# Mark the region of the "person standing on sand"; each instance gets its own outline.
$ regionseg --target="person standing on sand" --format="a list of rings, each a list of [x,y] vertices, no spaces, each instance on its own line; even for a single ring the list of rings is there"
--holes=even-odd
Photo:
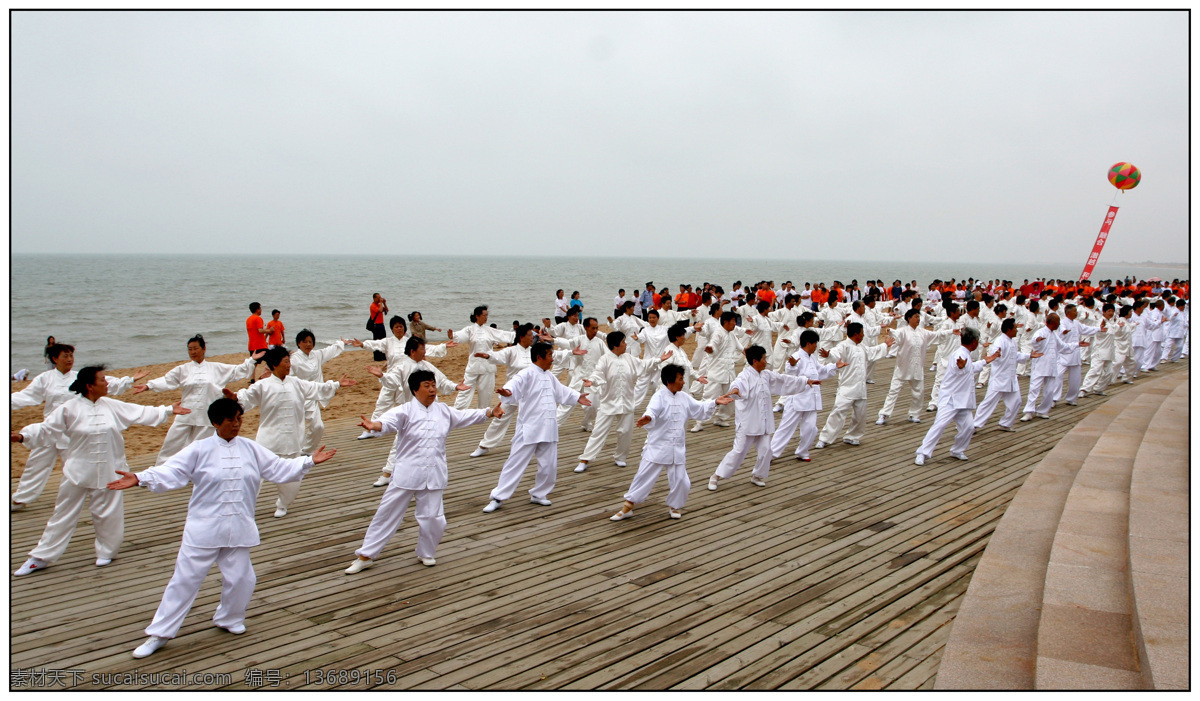
[[[275,309],[271,311],[272,316],[272,320],[266,323],[266,327],[268,334],[268,348],[273,348],[283,344],[283,340],[285,328],[280,319],[281,310]]]
[[[262,317],[261,303],[254,302],[249,305],[250,314],[245,321],[245,326],[248,336],[248,353],[253,356],[260,351],[266,351],[268,347],[267,338],[270,333],[265,326]],[[252,375],[250,379],[250,384],[255,384],[256,378]]]
[[[479,354],[490,354],[496,344],[512,344],[516,342],[516,331],[501,331],[488,325],[489,310],[485,304],[475,307],[470,317],[470,324],[457,332],[450,330],[448,334],[452,340],[468,345],[468,361],[464,371],[463,383],[470,388],[459,392],[454,403],[455,409],[466,410],[477,392],[479,396],[478,405],[482,408],[489,406],[495,390],[495,375],[498,368]]]
[[[373,296],[369,310],[368,329],[372,331],[373,340],[385,339],[387,330],[383,320],[388,312],[386,299],[382,297],[377,291]],[[386,360],[386,355],[381,349],[374,349],[373,360],[377,362]]]

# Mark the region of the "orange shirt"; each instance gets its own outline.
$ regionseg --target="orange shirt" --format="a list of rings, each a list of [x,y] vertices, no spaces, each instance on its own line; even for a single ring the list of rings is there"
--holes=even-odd
[[[251,314],[246,320],[245,324],[248,336],[248,350],[252,353],[258,350],[265,350],[267,347],[266,337],[262,334],[263,322],[262,316]]]
[[[283,345],[284,324],[280,321],[272,320],[266,323],[266,327],[270,334],[267,341],[269,345]]]

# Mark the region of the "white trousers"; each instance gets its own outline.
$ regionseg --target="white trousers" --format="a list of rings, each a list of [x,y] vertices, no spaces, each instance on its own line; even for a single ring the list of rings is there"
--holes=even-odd
[[[888,393],[880,413],[881,416],[889,417],[893,412],[900,394],[907,384],[911,398],[908,411],[908,415],[912,417],[919,417],[921,410],[921,406],[924,388],[924,376],[911,380],[898,379],[894,373]]]
[[[1176,362],[1181,358],[1184,345],[1184,338],[1169,338],[1163,345],[1161,361],[1165,361]]]
[[[1066,401],[1075,401],[1078,397],[1081,384],[1081,365],[1059,366],[1059,367],[1059,375],[1055,380],[1053,399],[1055,401],[1062,399],[1064,394],[1063,385],[1067,385],[1066,396]]]
[[[579,403],[573,403],[569,405],[559,405],[557,409],[556,421],[560,429],[565,423],[567,418]],[[585,428],[593,426],[595,421],[597,406],[594,402],[591,406],[582,407],[583,415],[583,419],[582,426]],[[583,385],[584,376],[579,376],[571,375],[568,387],[571,389],[582,393],[586,390],[590,391],[590,388],[584,388]]]
[[[97,558],[113,558],[118,551],[123,540],[124,526],[123,497],[121,490],[93,489],[79,486],[64,480],[61,484],[56,498],[54,511],[38,543],[29,555],[53,564],[66,550],[76,527],[86,500],[93,518],[93,524],[96,536],[94,545]]]
[[[534,498],[546,498],[555,485],[557,469],[557,442],[540,442],[540,443],[512,444],[508,458],[502,468],[496,488],[491,491],[490,498],[499,501],[503,501],[511,497],[522,478],[531,459],[536,456],[538,461],[538,466],[534,486],[528,493]]]
[[[14,502],[28,504],[36,501],[43,491],[53,470],[55,464],[60,455],[60,451],[56,446],[31,448],[17,488],[11,497]]]
[[[737,430],[732,448],[724,457],[715,471],[716,475],[722,479],[728,479],[739,469],[750,449],[756,449],[756,458],[751,476],[765,481],[769,475],[770,465],[772,459],[771,444],[772,434],[765,434],[749,436]]]
[[[510,423],[516,417],[519,407],[518,405],[511,405],[506,410],[503,416],[499,418],[493,418],[490,422],[479,444],[480,447],[491,449],[500,445],[503,441]]]
[[[464,410],[469,409],[473,397],[479,393],[479,408],[486,409],[495,398],[495,391],[496,371],[487,372],[475,372],[467,371],[464,375],[464,384],[470,385],[469,389],[458,392],[454,405],[455,409]]]
[[[200,426],[181,424],[177,420],[172,422],[165,437],[161,448],[156,459],[155,465],[161,465],[170,458],[195,441],[214,435],[216,431],[212,425]]]
[[[594,461],[599,455],[605,444],[609,432],[615,424],[617,433],[617,443],[614,452],[614,459],[625,462],[628,457],[634,423],[634,414],[629,412],[624,414],[602,414],[598,415],[591,435],[582,453],[579,457],[580,460]]]
[[[847,418],[850,417],[850,425],[844,438],[852,440],[860,440],[866,431],[866,399],[851,400],[836,395],[834,405],[820,434],[820,440],[827,444],[832,443],[847,423]]]
[[[931,398],[928,406],[936,408],[940,393],[940,387],[948,365],[947,361],[938,360],[937,367],[934,381],[931,393]]]
[[[1101,361],[1094,359],[1089,367],[1089,371],[1083,381],[1081,388],[1081,393],[1102,392],[1110,385],[1113,380],[1114,363],[1110,360]]]
[[[278,497],[276,504],[277,508],[287,509],[297,496],[301,485],[301,481],[294,481],[296,482],[276,483]],[[280,455],[281,458],[290,459],[299,457],[299,453],[289,455]]]
[[[679,510],[685,505],[691,484],[685,464],[668,464],[656,463],[643,459],[640,464],[628,491],[624,496],[624,500],[637,505],[647,500],[663,468],[667,469],[668,491],[665,502],[670,509]]]
[[[816,424],[817,410],[799,411],[785,409],[779,425],[772,437],[771,448],[772,458],[780,457],[798,427],[800,434],[799,441],[795,454],[800,457],[808,457],[810,448],[816,438],[818,432]]]
[[[971,409],[960,409],[956,410],[939,408],[933,422],[916,454],[921,455],[927,459],[931,457],[936,446],[944,430],[953,422],[957,428],[957,433],[951,451],[964,455],[975,430]]]
[[[1161,359],[1161,351],[1162,341],[1149,341],[1142,358],[1142,370],[1149,370],[1155,368]]]
[[[301,452],[311,456],[322,443],[325,428],[319,403],[315,402],[306,407],[305,422],[305,436]],[[210,436],[212,430],[210,426]]]
[[[242,624],[256,584],[256,578],[250,559],[250,547],[214,548],[198,548],[182,543],[177,559],[174,573],[165,590],[162,599],[151,623],[145,630],[148,635],[166,638],[174,638],[190,610],[206,575],[215,561],[222,576],[222,591],[220,601],[213,618],[214,624],[227,628]]]
[[[1030,379],[1026,403],[1023,410],[1026,413],[1034,413],[1047,414],[1053,404],[1053,391],[1051,384],[1056,380],[1056,376],[1034,375]]]
[[[1004,400],[1005,412],[998,424],[1007,428],[1012,428],[1020,412],[1021,404],[1021,398],[1020,391],[1002,392],[994,390],[990,385],[984,398],[977,408],[974,418],[974,429],[979,430],[985,425],[1000,401]]]
[[[699,386],[703,387],[702,394],[702,401],[714,400],[728,392],[731,382],[717,382],[709,379],[708,383]],[[726,422],[729,422],[733,416],[734,408],[733,402],[725,405],[717,405],[713,417],[714,421],[718,420]]]
[[[385,491],[378,508],[367,530],[362,546],[355,551],[356,555],[376,560],[400,526],[410,501],[415,498],[415,517],[418,527],[416,554],[418,558],[434,558],[436,549],[445,531],[446,523],[443,507],[443,490],[414,490],[399,488],[392,482]]]

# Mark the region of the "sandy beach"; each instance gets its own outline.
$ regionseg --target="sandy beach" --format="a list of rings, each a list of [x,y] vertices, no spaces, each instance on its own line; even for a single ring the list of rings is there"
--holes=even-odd
[[[359,384],[340,389],[322,415],[326,422],[357,418],[372,413],[378,395],[379,381],[365,369],[372,365],[382,367],[382,363],[373,361],[371,351],[350,347],[323,367],[326,380],[339,379],[345,374]],[[130,457],[157,453],[171,424],[167,422],[157,427],[133,426],[125,432],[126,455]],[[445,358],[428,359],[452,380],[458,382],[462,380],[467,360],[467,346],[461,345],[449,349]],[[135,395],[127,392],[115,399],[143,405],[171,404],[180,400],[180,390],[164,392],[145,392]],[[108,369],[107,374],[118,377],[129,375],[138,370],[149,370],[151,374],[138,382],[143,383],[163,375],[173,367],[187,362],[185,352],[179,360],[134,368]],[[11,415],[11,430],[16,431],[43,418],[42,405],[15,409]],[[10,455],[11,477],[20,476],[29,451],[22,446],[13,443]],[[257,430],[259,411],[255,409],[246,413],[241,435],[252,438]],[[208,362],[242,363],[246,354],[208,355]],[[506,370],[502,366],[497,373],[497,388],[505,381]],[[11,391],[16,392],[29,385],[29,381],[11,383]],[[248,380],[227,385],[235,391],[248,386]],[[684,347],[690,355],[696,345],[694,339],[688,339]],[[454,395],[442,395],[442,401],[452,402]],[[265,365],[260,365],[260,372],[265,371]],[[600,328],[607,332],[607,324]]]

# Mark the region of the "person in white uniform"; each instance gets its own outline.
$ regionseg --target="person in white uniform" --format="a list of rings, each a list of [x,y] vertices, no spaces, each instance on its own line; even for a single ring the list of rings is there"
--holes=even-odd
[[[284,460],[251,440],[239,437],[243,409],[229,398],[218,398],[205,410],[215,434],[194,442],[164,463],[138,473],[117,470],[121,477],[108,483],[106,488],[119,496],[120,491],[139,485],[156,494],[193,485],[176,566],[150,625],[144,631],[151,637],[133,652],[135,659],[152,655],[177,634],[193,604],[206,575],[215,562],[222,575],[221,599],[213,618],[215,625],[237,635],[245,632],[245,617],[256,583],[249,550],[260,542],[254,515],[257,496],[262,481],[289,482],[301,479],[313,465],[326,461],[337,452],[321,447],[311,455]]]
[[[120,494],[106,490],[106,485],[116,478],[116,470],[127,466],[122,433],[132,425],[157,426],[173,414],[182,415],[190,411],[180,405],[151,407],[132,404],[109,398],[107,379],[101,366],[88,366],[79,371],[69,390],[79,395],[63,403],[41,422],[33,424],[11,434],[11,441],[31,447],[45,447],[66,444],[63,454],[63,473],[53,512],[37,545],[29,554],[29,559],[13,574],[23,576],[45,568],[57,561],[66,550],[86,502],[92,515],[95,536],[96,566],[104,566],[110,564],[122,544],[124,529],[123,501]]]
[[[415,518],[419,528],[416,554],[422,565],[436,565],[436,549],[444,533],[446,524],[443,507],[443,493],[448,483],[448,469],[446,457],[446,442],[449,431],[481,423],[488,418],[503,416],[503,410],[484,409],[461,411],[437,401],[438,384],[433,372],[421,369],[408,374],[406,381],[412,400],[385,413],[380,421],[361,421],[362,426],[388,434],[395,433],[397,448],[393,477],[367,530],[362,546],[356,550],[356,559],[344,572],[354,574],[372,565],[395,534],[411,501],[415,500]]]
[[[344,375],[340,380],[317,383],[301,380],[291,375],[291,358],[287,347],[277,346],[268,350],[264,360],[271,374],[264,379],[235,393],[228,389],[223,390],[225,396],[236,401],[247,411],[256,407],[260,408],[260,419],[255,441],[272,452],[289,459],[301,456],[304,433],[305,406],[311,401],[327,401],[333,397],[339,388],[357,384]],[[288,514],[288,508],[299,492],[300,480],[277,484],[276,519]]]
[[[1148,341],[1146,349],[1143,355],[1142,371],[1156,371],[1161,358],[1161,350],[1165,335],[1163,310],[1165,305],[1161,298],[1149,305],[1148,309],[1145,315],[1148,334]]]
[[[502,468],[496,488],[491,491],[489,504],[483,509],[485,513],[495,512],[514,493],[531,459],[536,455],[538,464],[535,484],[529,493],[531,503],[550,507],[551,502],[547,497],[556,482],[558,437],[557,406],[578,403],[584,406],[592,404],[587,396],[566,387],[550,372],[553,361],[552,345],[538,342],[531,349],[532,365],[513,378],[507,380],[500,393],[502,397],[497,406],[501,408],[505,404],[517,404],[520,410],[509,456]]]
[[[1090,346],[1081,338],[1095,336],[1099,331],[1099,327],[1085,326],[1077,321],[1078,312],[1075,304],[1067,304],[1064,309],[1066,320],[1060,325],[1065,332],[1065,339],[1069,349],[1060,355],[1059,360],[1058,376],[1053,397],[1055,402],[1064,395],[1063,384],[1067,385],[1065,403],[1075,407],[1081,385],[1081,361],[1080,348]]]
[[[468,409],[476,392],[479,396],[478,405],[482,408],[488,407],[495,390],[495,377],[497,366],[477,356],[481,353],[490,353],[496,344],[512,344],[516,342],[515,331],[503,331],[488,326],[488,309],[485,304],[475,308],[470,318],[472,323],[457,332],[449,331],[450,338],[468,344],[468,359],[462,383],[470,388],[458,393],[454,406],[460,410]]]
[[[626,466],[634,422],[633,413],[635,409],[635,391],[640,378],[658,370],[659,362],[668,358],[670,354],[665,353],[658,358],[636,358],[627,352],[627,342],[624,334],[618,330],[607,334],[606,342],[609,352],[597,364],[589,379],[594,390],[594,403],[597,407],[597,418],[595,426],[581,455],[575,472],[580,473],[586,471],[589,463],[597,458],[603,448],[610,430],[615,426],[617,434],[617,442],[614,454],[615,464],[620,467]]]
[[[610,327],[616,331],[620,331],[625,335],[628,349],[632,357],[641,357],[641,348],[639,332],[649,324],[634,314],[634,303],[630,301],[625,303],[621,314],[614,319],[609,318]]]
[[[963,461],[968,459],[965,453],[975,430],[973,412],[976,406],[975,389],[975,375],[999,356],[999,352],[977,361],[972,361],[970,354],[979,347],[979,335],[975,328],[962,328],[960,348],[953,354],[943,378],[943,386],[939,396],[938,410],[933,423],[916,453],[915,464],[922,465],[930,458],[945,428],[953,422],[958,429],[951,451],[951,456]]]
[[[956,344],[952,338],[944,341],[938,341],[938,349],[935,355],[936,372],[927,411],[936,411],[941,381],[947,369],[951,357],[957,353]],[[939,332],[962,330],[966,325],[966,321],[962,317],[962,307],[954,303],[948,303],[948,306],[944,306],[946,317],[935,330]]]
[[[735,365],[738,358],[744,355],[741,337],[745,333],[736,328],[737,313],[733,312],[723,312],[720,317],[719,326],[713,331],[705,351],[710,356],[706,366],[702,361],[700,375],[707,377],[708,382],[703,385],[703,399],[707,401],[726,394],[735,376]],[[729,405],[718,407],[713,416],[713,425],[720,427],[728,427],[732,411]],[[690,431],[695,432],[703,431],[703,422],[695,421]]]
[[[1114,363],[1116,355],[1116,339],[1119,332],[1123,330],[1123,326],[1115,317],[1115,304],[1105,303],[1102,308],[1102,314],[1098,332],[1092,340],[1089,370],[1080,387],[1080,396],[1091,394],[1107,396],[1106,390],[1114,378]]]
[[[1175,304],[1175,313],[1171,316],[1167,332],[1170,348],[1164,347],[1162,360],[1174,363],[1181,359],[1188,333],[1188,326],[1187,301],[1182,298],[1177,298]]]
[[[929,346],[934,343],[942,345],[950,343],[952,335],[959,332],[948,327],[936,332],[921,327],[922,313],[919,309],[909,309],[904,316],[905,323],[894,333],[895,343],[891,349],[896,351],[896,360],[889,390],[875,425],[885,425],[894,410],[901,391],[907,386],[911,397],[908,412],[908,422],[919,423],[924,390],[925,360]]]
[[[668,323],[663,322],[660,311],[652,309],[647,314],[647,326],[641,330],[640,335],[643,340],[643,358],[654,361],[656,366],[664,362],[663,354],[668,351],[672,341],[669,337],[670,329],[674,328],[676,316],[674,312],[667,312],[672,320]],[[652,385],[658,386],[658,372],[648,372],[639,376],[634,392],[634,407],[640,406],[645,399],[648,391]],[[681,322],[679,326],[683,331],[686,338],[695,332],[695,327],[687,326],[685,322]],[[672,351],[669,355],[675,355]]]
[[[771,442],[775,428],[772,407],[772,394],[793,395],[804,392],[820,390],[809,386],[819,385],[821,381],[803,376],[784,375],[767,370],[767,351],[763,346],[753,345],[746,350],[746,365],[731,385],[728,396],[736,395],[735,408],[736,432],[731,450],[725,455],[708,482],[708,489],[715,492],[721,480],[730,479],[740,467],[750,449],[756,450],[756,458],[750,481],[756,486],[765,487],[772,459]]]
[[[1113,383],[1119,376],[1124,384],[1131,384],[1138,368],[1138,362],[1136,350],[1133,346],[1133,340],[1137,325],[1134,320],[1133,307],[1127,304],[1121,307],[1118,313],[1118,323],[1114,338]]]
[[[718,402],[726,405],[734,400],[727,396],[701,403],[685,392],[685,365],[668,362],[660,372],[661,386],[652,397],[636,426],[646,428],[647,436],[641,452],[641,459],[638,469],[624,498],[622,508],[609,519],[619,521],[633,516],[633,509],[646,501],[663,469],[667,471],[668,493],[665,500],[669,518],[679,519],[689,493],[691,484],[686,469],[686,429],[688,420],[703,420],[714,412]]]
[[[1021,407],[1021,397],[1015,369],[1019,363],[1026,362],[1032,357],[1040,357],[1040,354],[1024,354],[1019,352],[1015,339],[1017,332],[1015,319],[1008,318],[1001,322],[1001,335],[996,338],[989,350],[999,357],[989,366],[992,370],[984,400],[975,412],[974,423],[974,431],[982,429],[1001,400],[1005,403],[1005,412],[999,423],[999,430],[1012,432]]]
[[[832,443],[841,432],[849,416],[852,421],[842,442],[851,445],[858,445],[865,432],[866,424],[866,367],[869,358],[882,359],[895,341],[888,335],[880,345],[868,346],[863,345],[864,331],[861,324],[852,321],[846,328],[847,338],[825,354],[832,363],[840,361],[846,364],[838,370],[838,386],[833,407],[826,420],[815,449],[821,449]]]
[[[74,369],[74,346],[54,343],[44,351],[54,367],[36,376],[23,390],[10,394],[10,410],[43,404],[43,418],[47,417],[59,407],[77,395],[69,389],[78,376]],[[19,483],[11,498],[10,509],[16,511],[37,500],[46,486],[56,461],[61,457],[65,458],[69,440],[64,436],[55,444],[39,444],[31,447]],[[107,396],[117,396],[133,386],[135,381],[149,375],[149,371],[138,371],[134,375],[120,378],[106,376],[106,382],[108,389]]]
[[[580,393],[586,387],[591,387],[588,378],[601,358],[608,352],[605,340],[608,334],[598,331],[598,321],[593,317],[586,317],[583,322],[584,334],[568,340],[557,338],[553,341],[555,348],[575,351],[581,349],[586,353],[582,355],[573,355],[568,376],[568,388]],[[582,413],[581,430],[585,432],[592,430],[596,414],[596,407],[592,405],[584,407]],[[557,411],[557,423],[561,428],[577,404],[560,406]]]
[[[306,327],[300,331],[295,338],[298,350],[291,353],[292,373],[296,378],[316,383],[324,382],[323,371],[324,364],[344,351],[346,339],[339,339],[325,348],[315,352],[315,335]],[[305,410],[305,439],[301,450],[305,454],[311,454],[324,439],[324,426],[321,409],[329,403],[314,400],[307,404]]]
[[[156,459],[156,465],[160,465],[192,442],[213,435],[213,427],[207,420],[205,413],[211,402],[222,396],[221,390],[225,384],[251,378],[257,361],[266,353],[260,350],[238,365],[205,361],[206,345],[203,337],[198,334],[187,341],[187,349],[190,362],[171,369],[164,376],[133,387],[131,394],[138,394],[148,389],[157,392],[181,389],[181,404],[191,412],[173,420]]]
[[[798,427],[801,436],[795,452],[797,459],[806,462],[810,461],[809,450],[817,436],[816,415],[822,408],[823,400],[819,389],[786,396],[787,400],[780,423],[772,438],[771,449],[772,458],[779,458]],[[818,362],[816,355],[820,337],[816,329],[806,328],[799,337],[800,348],[789,358],[785,372],[794,376],[803,376],[820,381],[830,378],[841,368],[847,365],[839,360],[827,365]]]
[[[1059,356],[1070,350],[1065,341],[1065,334],[1059,332],[1060,322],[1057,314],[1051,313],[1046,316],[1045,325],[1035,333],[1031,340],[1031,377],[1024,412],[1020,420],[1024,422],[1030,421],[1035,410],[1039,418],[1049,419],[1049,411],[1053,404],[1053,392],[1052,383],[1058,376]],[[1042,354],[1033,358],[1034,352]]]

